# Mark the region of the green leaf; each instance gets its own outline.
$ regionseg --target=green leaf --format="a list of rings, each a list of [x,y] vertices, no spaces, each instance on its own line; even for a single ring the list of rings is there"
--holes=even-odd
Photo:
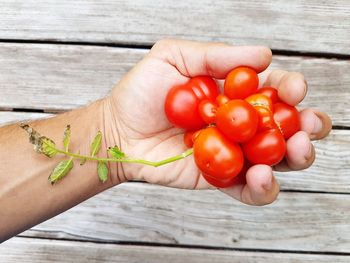
[[[91,148],[90,155],[93,157],[97,155],[101,147],[102,137],[102,133],[99,131],[95,137],[91,145]]]
[[[51,184],[54,184],[60,180],[64,177],[72,170],[73,166],[73,159],[68,159],[70,160],[65,160],[59,163],[54,169],[50,175],[48,179]]]
[[[46,137],[42,136],[41,138],[40,136],[39,142],[35,147],[36,151],[42,153],[51,158],[51,157],[55,156],[58,152],[54,141]]]
[[[118,146],[113,146],[115,147],[111,147],[108,149],[108,153],[114,158],[117,159],[121,159],[125,157],[126,156],[124,152],[122,152]]]
[[[51,158],[51,157],[55,156],[58,152],[56,148],[55,143],[54,141],[44,136],[43,136],[27,124],[21,122],[20,127],[22,128],[27,132],[29,136],[29,140],[34,146],[35,151],[39,153],[42,153]]]
[[[107,181],[108,177],[108,168],[105,162],[98,162],[98,176],[100,181],[103,182],[103,183]]]
[[[64,133],[64,137],[63,142],[65,151],[69,152],[67,151],[69,151],[69,147],[71,135],[71,132],[70,125],[67,125],[65,130]]]

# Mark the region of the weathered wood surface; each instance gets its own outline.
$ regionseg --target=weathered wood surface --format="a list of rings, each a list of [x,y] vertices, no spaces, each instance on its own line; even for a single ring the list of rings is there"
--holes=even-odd
[[[276,173],[276,174],[281,184],[281,190],[299,190],[350,193],[349,175],[350,167],[350,130],[333,130],[329,136],[323,140],[315,142],[317,158],[312,167],[303,171],[284,173]],[[12,122],[24,120],[49,117],[53,115],[41,113],[0,112],[0,126],[7,122]]]
[[[21,234],[23,236],[72,239],[79,240],[126,242],[154,242],[166,244],[199,245],[219,247],[298,251],[333,252],[350,252],[350,195],[332,194],[290,193],[282,192],[274,204],[263,207],[255,207],[247,206],[229,198],[224,194],[218,191],[196,191],[172,189],[141,183],[126,183],[109,190],[89,200],[70,210]]]
[[[80,262],[89,263],[112,262],[121,262],[136,263],[143,262],[162,263],[166,262],[181,263],[185,262],[198,263],[213,263],[217,262],[224,263],[238,263],[242,262],[249,263],[263,262],[276,263],[297,263],[312,262],[323,263],[334,262],[341,263],[349,262],[349,256],[325,255],[314,255],[291,253],[268,253],[244,251],[216,250],[211,249],[177,248],[129,245],[107,244],[102,244],[86,242],[67,241],[23,238],[13,238],[0,246],[0,253],[2,261],[8,263],[36,263],[61,262],[64,256],[64,263],[76,263]]]
[[[68,110],[88,103],[109,93],[116,82],[138,61],[144,56],[147,50],[102,47],[59,45],[30,45],[2,43],[0,47],[0,108],[6,109],[11,108],[30,108],[43,109],[47,111],[55,111]],[[302,57],[274,56],[272,68],[280,68],[293,71],[299,71],[305,74],[309,83],[309,93],[302,106],[316,107],[328,112],[331,116],[335,125],[350,126],[350,73],[350,61],[343,60]]]
[[[346,0],[318,1],[301,0],[297,1],[282,0],[278,1],[264,1],[220,0],[213,2],[209,0],[201,1],[199,8],[197,2],[164,0],[152,1],[141,0],[129,1],[113,1],[109,0],[97,1],[71,1],[67,0],[57,1],[29,0],[25,1],[15,0],[0,0],[0,37],[4,39],[18,39],[97,42],[101,43],[152,44],[157,40],[166,37],[172,37],[212,41],[222,41],[238,44],[265,44],[277,49],[300,51],[350,54],[350,2]]]

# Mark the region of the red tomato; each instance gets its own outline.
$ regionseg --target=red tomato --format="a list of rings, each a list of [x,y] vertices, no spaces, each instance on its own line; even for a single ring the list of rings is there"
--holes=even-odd
[[[214,101],[219,93],[219,89],[215,82],[212,78],[204,76],[199,76],[191,79],[185,84],[173,87],[168,93],[165,102],[165,112],[168,119],[174,126],[185,129],[190,130],[196,130],[201,128],[205,126],[205,122],[201,118],[199,113],[198,108],[200,101],[207,99]]]
[[[227,101],[228,103],[230,99],[226,96],[223,94],[219,94],[216,99],[216,102],[218,106],[220,106],[227,103]]]
[[[219,107],[217,111],[216,122],[217,128],[229,139],[234,142],[244,142],[252,138],[257,131],[258,123],[258,114],[254,108],[250,104],[243,100],[231,100],[231,101]]]
[[[273,106],[272,102],[269,97],[266,96],[262,94],[253,94],[246,98],[245,101],[246,101],[253,106],[261,106],[266,108],[271,111],[273,110]]]
[[[204,174],[202,174],[206,181],[215,187],[224,188],[230,187],[234,185],[242,185],[246,184],[246,175],[247,171],[251,166],[248,161],[244,161],[244,164],[242,169],[237,176],[230,179],[224,180],[219,180],[212,177],[208,175]]]
[[[195,140],[199,134],[201,130],[197,130],[199,131],[186,131],[184,134],[184,143],[188,148],[192,148],[193,146],[193,144]]]
[[[184,134],[184,139],[183,137],[184,143],[188,148],[192,148],[193,144],[192,138],[193,134],[197,131],[186,131]]]
[[[203,176],[208,183],[216,187],[221,188],[226,188],[235,185],[242,184],[244,184],[240,182],[243,181],[243,175],[241,175],[241,173],[235,177],[227,179],[228,180],[219,180],[209,176],[203,173]],[[245,177],[244,178],[245,180]]]
[[[242,150],[238,144],[230,141],[222,135],[216,127],[208,127],[200,132],[194,143],[194,159],[197,166],[205,176],[213,179],[213,181],[219,181],[223,183],[230,181],[239,174],[242,169],[244,161]],[[223,187],[222,185],[217,187]]]
[[[199,113],[202,119],[205,123],[210,124],[215,123],[217,108],[216,104],[213,102],[209,100],[204,100],[200,102],[199,107]]]
[[[258,128],[257,132],[259,132],[271,129],[278,129],[278,127],[275,122],[274,119],[272,111],[263,106],[254,106],[254,107],[257,112],[259,117]]]
[[[287,104],[283,103],[277,103],[275,104],[274,105],[274,114],[273,116],[275,121],[279,127],[285,139],[288,139],[298,131],[300,130],[300,122],[299,113],[296,108]]]
[[[224,85],[224,93],[228,98],[233,99],[244,99],[250,95],[255,93],[258,89],[259,81],[257,73],[251,68],[242,66],[243,67],[238,67],[232,70],[226,77]]]
[[[196,95],[199,100],[201,101],[204,99],[208,99],[212,101],[215,101],[216,97],[219,95],[220,91],[218,86],[214,80],[210,77],[206,76],[198,76],[190,79],[189,84],[193,91]]]
[[[253,164],[264,164],[272,166],[278,163],[282,160],[285,155],[286,151],[286,143],[281,133],[278,129],[270,129],[272,130],[267,130],[256,134],[252,139],[242,145],[243,151],[246,158]]]
[[[268,97],[269,97],[273,104],[279,102],[280,102],[280,100],[278,96],[278,90],[272,87],[263,87],[259,89],[258,89],[257,93],[262,94]]]

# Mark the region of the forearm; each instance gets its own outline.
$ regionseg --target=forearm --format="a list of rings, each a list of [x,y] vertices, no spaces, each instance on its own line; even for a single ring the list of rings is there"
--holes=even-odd
[[[33,146],[29,143],[27,134],[16,124],[0,128],[0,216],[0,242],[68,209],[119,182],[110,179],[103,183],[99,181],[97,174],[97,163],[87,161],[84,166],[79,166],[79,160],[74,160],[74,167],[68,176],[54,185],[49,184],[48,177],[56,165],[67,157],[58,155],[51,159],[34,151]],[[31,122],[31,126],[40,133],[54,140],[59,148],[63,148],[63,132],[67,124],[71,125],[72,133],[71,137],[70,152],[79,152],[83,155],[89,155],[91,142],[98,131],[104,131],[104,109],[101,100],[89,106],[78,110],[65,113],[49,119]],[[103,139],[100,156],[106,156],[106,146]]]

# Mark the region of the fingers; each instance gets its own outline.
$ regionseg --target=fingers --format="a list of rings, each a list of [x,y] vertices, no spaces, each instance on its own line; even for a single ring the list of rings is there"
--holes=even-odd
[[[300,170],[305,169],[311,166],[315,159],[315,151],[314,147],[311,142],[307,133],[303,131],[299,131],[294,135],[287,141],[287,152],[284,161],[278,164],[274,168],[275,170],[280,171]]]
[[[269,204],[273,202],[277,197],[279,193],[279,186],[272,172],[272,167],[265,165],[254,165],[247,171],[246,178],[247,183],[243,186],[244,185],[237,185],[232,187],[220,189],[221,191],[234,198],[246,204],[259,206]]]
[[[307,91],[307,84],[304,77],[301,73],[295,72],[289,72],[281,70],[274,70],[268,75],[266,80],[263,86],[270,86],[274,87],[278,90],[278,94],[279,98],[288,104],[294,106],[302,101],[306,95]]]
[[[292,136],[287,142],[287,154],[285,160],[274,167],[275,171],[281,171],[300,170],[305,169],[311,166],[315,159],[315,151],[314,147],[309,140],[317,140],[322,139],[328,135],[331,130],[332,126],[332,122],[328,115],[324,113],[314,109],[305,109],[300,112],[301,131]]]
[[[326,114],[315,109],[305,109],[300,112],[300,114],[301,130],[305,131],[309,136],[312,140],[318,140],[323,138],[327,136],[331,130],[332,128],[332,122],[329,116]]]
[[[188,77],[191,77],[201,75],[208,75],[218,79],[222,79],[225,78],[229,71],[235,67],[244,65],[252,68],[259,72],[265,70],[271,62],[272,54],[269,48],[261,46],[232,46],[221,43],[207,43],[179,40],[166,39],[157,42],[153,47],[149,55],[164,60],[177,68],[180,73]]]

